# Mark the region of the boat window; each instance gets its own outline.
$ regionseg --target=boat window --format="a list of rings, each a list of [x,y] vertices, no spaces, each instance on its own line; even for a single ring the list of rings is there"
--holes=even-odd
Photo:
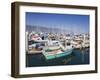
[[[70,46],[72,44],[68,43],[67,42],[67,46]]]
[[[54,42],[56,43],[53,43],[53,45],[58,46],[59,45],[58,42]]]

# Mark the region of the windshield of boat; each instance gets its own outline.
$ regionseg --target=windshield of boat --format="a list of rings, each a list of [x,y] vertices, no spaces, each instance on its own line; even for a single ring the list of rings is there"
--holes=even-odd
[[[48,43],[48,46],[59,46],[59,42],[56,41],[52,41]]]
[[[72,43],[67,43],[67,46],[70,46],[71,44]]]

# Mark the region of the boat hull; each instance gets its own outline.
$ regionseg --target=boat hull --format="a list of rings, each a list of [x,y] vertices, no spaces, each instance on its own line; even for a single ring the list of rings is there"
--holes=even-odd
[[[73,49],[70,49],[66,51],[58,54],[48,55],[48,53],[47,52],[43,52],[44,55],[47,60],[49,60],[61,57],[70,55],[71,54],[72,54]]]

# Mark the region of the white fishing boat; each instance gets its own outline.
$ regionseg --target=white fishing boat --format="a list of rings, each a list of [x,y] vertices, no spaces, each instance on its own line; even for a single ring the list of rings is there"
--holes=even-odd
[[[46,42],[48,41],[46,40],[42,40],[40,36],[37,34],[32,32],[31,34],[30,32],[29,39],[30,37],[28,48],[28,54],[33,54],[42,53],[43,51],[43,47],[44,47]]]
[[[66,56],[71,54],[73,50],[73,48],[71,44],[70,43],[66,43],[66,44],[65,48],[59,41],[51,41],[50,43],[50,40],[48,44],[43,50],[43,54],[47,60],[54,59],[60,57]]]

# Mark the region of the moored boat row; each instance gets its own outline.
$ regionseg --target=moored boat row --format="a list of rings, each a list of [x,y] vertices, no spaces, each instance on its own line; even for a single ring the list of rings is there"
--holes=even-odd
[[[76,48],[89,47],[89,35],[83,35],[77,36],[73,35],[75,36],[61,34],[45,33],[38,33],[34,32],[28,33],[27,31],[26,38],[27,36],[26,45],[27,45],[26,50],[28,54],[33,54],[42,53],[45,57],[47,59],[51,59],[67,55],[71,54],[74,48]]]

